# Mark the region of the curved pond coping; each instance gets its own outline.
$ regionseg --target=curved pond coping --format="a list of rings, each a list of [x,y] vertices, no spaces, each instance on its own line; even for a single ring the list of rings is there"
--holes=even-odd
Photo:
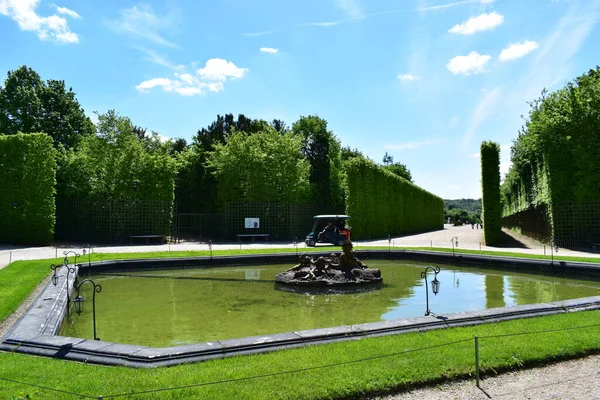
[[[71,291],[74,279],[66,280],[66,268],[60,268],[59,272],[59,286],[48,283],[25,313],[11,328],[0,343],[0,350],[10,351],[97,364],[136,367],[151,367],[166,366],[244,354],[252,354],[308,345],[402,333],[495,322],[514,319],[579,311],[600,309],[600,296],[548,303],[490,309],[436,316],[416,317],[396,320],[300,331],[163,348],[157,348],[61,336],[57,335],[66,311],[67,293]],[[507,269],[547,275],[600,278],[600,264],[539,260],[507,257],[441,253],[424,251],[356,251],[359,259],[391,259],[471,266],[482,268]],[[273,263],[295,263],[298,257],[295,253],[279,254],[159,259],[152,259],[98,262],[78,265],[79,276],[98,272],[120,270],[129,271],[155,269],[209,267]],[[309,254],[327,255],[331,252]]]

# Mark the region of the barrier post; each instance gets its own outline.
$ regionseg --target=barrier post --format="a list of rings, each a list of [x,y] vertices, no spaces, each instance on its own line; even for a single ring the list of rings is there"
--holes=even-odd
[[[479,359],[479,355],[478,336],[474,336],[475,350],[475,359],[476,379],[476,385],[479,389],[480,387],[480,378]]]

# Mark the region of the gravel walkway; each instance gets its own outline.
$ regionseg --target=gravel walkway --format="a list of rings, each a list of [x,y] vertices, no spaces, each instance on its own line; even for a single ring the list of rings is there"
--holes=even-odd
[[[448,399],[457,400],[521,399],[542,400],[570,399],[585,400],[600,399],[600,356],[595,355],[586,358],[563,362],[540,368],[508,373],[482,380],[480,384],[481,388],[477,388],[474,380],[456,382],[440,385],[436,387],[419,389],[391,396],[376,398],[382,400],[444,400]]]

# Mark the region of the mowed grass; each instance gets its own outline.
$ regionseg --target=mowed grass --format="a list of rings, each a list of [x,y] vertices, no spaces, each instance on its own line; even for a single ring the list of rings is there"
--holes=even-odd
[[[474,358],[474,336],[480,336],[480,366],[484,376],[513,369],[600,352],[600,311],[588,311],[467,327],[404,334],[307,347],[249,356],[242,356],[171,367],[148,369],[96,366],[59,360],[8,353],[0,354],[0,381],[0,398],[61,399],[79,398],[73,395],[7,381],[25,382],[92,397],[136,399],[338,399],[359,398],[404,390],[417,386],[461,378],[473,378],[475,369]],[[516,336],[504,335],[529,333]]]
[[[137,259],[160,258],[198,257],[211,255],[210,250],[190,250],[186,251],[175,250],[171,251],[128,253],[92,253],[91,261],[120,260]],[[586,257],[566,256],[555,254],[553,256],[540,254],[528,254],[513,252],[494,251],[461,249],[462,250],[455,250],[455,254],[471,254],[487,256],[500,256],[546,260],[579,262],[600,263],[600,257]],[[292,254],[296,253],[296,249],[292,248],[281,248],[243,249],[217,250],[213,250],[212,256],[230,256],[260,254],[270,254],[285,253]],[[303,247],[299,246],[297,251],[298,255],[312,252],[341,253],[340,246],[335,246]],[[433,247],[397,247],[391,247],[391,251],[414,250],[434,251],[436,252],[451,253],[452,249]],[[360,258],[360,250],[376,250],[389,251],[388,246],[363,246],[358,243],[354,243],[354,248]],[[85,264],[88,260],[88,256],[83,256],[78,261]],[[63,262],[60,260],[54,260],[57,262]],[[72,256],[70,260],[72,263]]]
[[[321,345],[250,356],[243,356],[165,368],[145,369],[96,366],[47,358],[0,352],[0,399],[72,399],[80,396],[12,382],[19,381],[95,398],[124,395],[116,398],[143,399],[185,399],[189,398],[218,399],[334,399],[361,398],[451,379],[474,377],[474,336],[480,336],[480,355],[482,372],[487,374],[600,352],[600,311],[589,311],[475,326],[406,334]],[[0,321],[14,311],[40,281],[51,272],[49,265],[61,260],[16,261],[0,271]],[[92,260],[209,255],[208,252],[158,252],[146,253],[92,254]],[[240,251],[213,251],[214,255],[238,255]],[[265,253],[265,250],[247,250],[246,254]],[[485,337],[515,334],[520,336]]]
[[[0,270],[0,322],[7,318],[12,312],[14,312],[44,278],[50,273],[49,262],[34,261],[15,261],[8,266]]]

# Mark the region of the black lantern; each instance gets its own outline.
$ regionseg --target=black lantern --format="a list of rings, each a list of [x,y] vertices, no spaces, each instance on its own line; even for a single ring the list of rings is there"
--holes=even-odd
[[[455,247],[458,247],[459,245],[458,240],[458,236],[455,236],[451,238],[453,254],[454,257],[455,251]]]
[[[437,280],[437,275],[440,271],[439,267],[428,266],[421,274],[421,278],[425,279],[426,301],[426,308],[425,317],[431,314],[429,308],[428,295],[428,291],[427,272],[431,269],[434,273],[434,279],[431,283],[432,287],[432,290],[435,296],[439,291],[440,285],[440,281]]]
[[[83,305],[85,298],[80,295],[80,290],[84,283],[89,283],[93,285],[92,298],[92,308],[93,326],[94,340],[101,340],[97,337],[96,328],[96,293],[101,293],[102,289],[101,285],[97,284],[91,279],[85,279],[79,283],[75,282],[74,288],[77,292],[77,295],[73,301],[75,304],[75,310],[79,315],[83,310]]]
[[[57,286],[59,279],[58,274],[57,276],[56,271],[54,271],[54,273],[52,277],[52,282],[54,286]]]
[[[82,251],[82,255],[88,255],[88,267],[91,267],[91,248],[90,244],[86,244],[83,249]],[[87,252],[86,250],[87,247]]]
[[[75,312],[79,315],[82,313],[83,309],[83,304],[85,300],[85,298],[79,295],[77,295],[73,300],[74,305],[75,309]]]
[[[440,284],[440,282],[441,281],[437,280],[437,273],[432,282],[431,281],[432,290],[435,296],[436,295],[439,293]]]

